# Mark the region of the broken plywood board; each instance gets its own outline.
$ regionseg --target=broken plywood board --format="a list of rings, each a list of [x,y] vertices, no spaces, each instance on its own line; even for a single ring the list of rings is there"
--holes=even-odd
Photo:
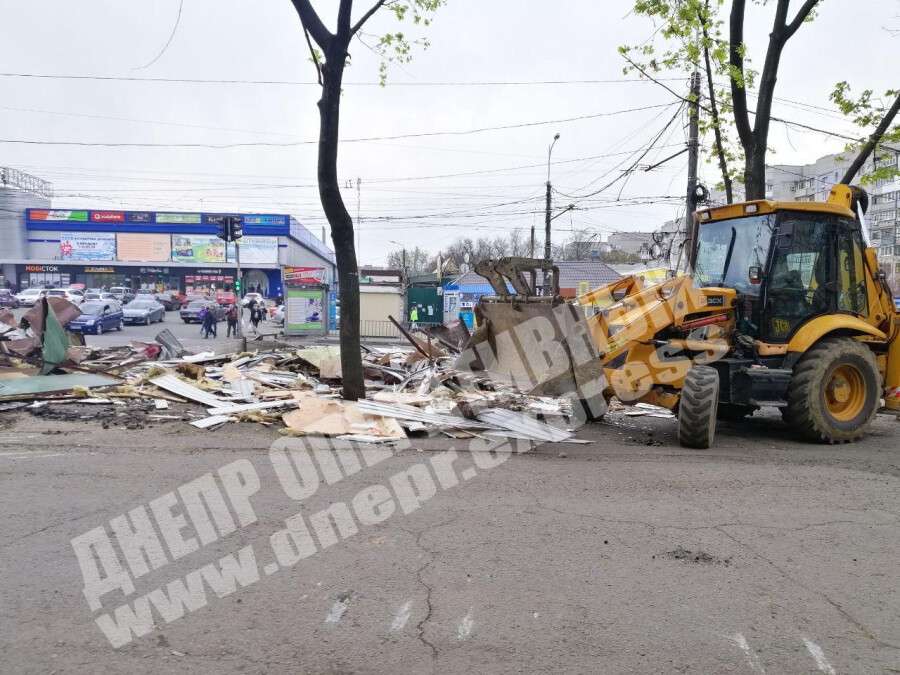
[[[396,419],[379,417],[365,414],[356,403],[298,395],[299,408],[281,416],[285,424],[292,432],[308,435],[334,436],[355,435],[377,436],[381,438],[404,439],[406,435]]]

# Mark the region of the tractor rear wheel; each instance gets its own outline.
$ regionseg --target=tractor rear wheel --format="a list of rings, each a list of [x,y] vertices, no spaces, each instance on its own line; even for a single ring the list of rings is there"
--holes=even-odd
[[[719,378],[716,370],[708,366],[694,366],[687,372],[681,393],[678,412],[678,437],[681,445],[689,448],[706,449],[712,446],[715,436],[719,394]]]
[[[788,406],[782,410],[785,422],[807,440],[816,442],[839,443],[857,440],[863,436],[877,413],[881,393],[880,376],[874,355],[868,347],[852,338],[840,337],[825,340],[808,350],[795,367],[787,398]]]

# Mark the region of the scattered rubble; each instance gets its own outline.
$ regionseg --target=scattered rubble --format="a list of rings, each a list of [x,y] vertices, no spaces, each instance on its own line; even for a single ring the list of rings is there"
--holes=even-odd
[[[663,553],[661,557],[690,563],[703,564],[719,564],[727,566],[731,564],[731,558],[722,558],[711,554],[701,550],[694,552],[679,546],[673,550]]]
[[[0,348],[0,413],[21,414],[26,411],[45,420],[98,420],[104,427],[117,426],[138,429],[152,423],[185,421],[195,428],[211,431],[236,423],[253,423],[271,427],[288,436],[321,436],[366,443],[388,443],[423,434],[441,434],[457,438],[490,437],[516,438],[534,442],[580,442],[566,426],[572,413],[568,400],[524,395],[508,385],[453,369],[464,333],[445,331],[438,335],[422,331],[402,331],[410,346],[362,348],[368,400],[342,401],[340,350],[337,346],[303,346],[225,354],[188,352],[172,333],[164,329],[153,341],[99,349],[72,343],[50,367],[42,358],[41,326],[54,324],[53,320],[37,312],[30,327],[11,328],[8,317],[0,317],[0,325],[15,333],[15,340],[31,340],[31,351]],[[71,307],[48,305],[58,316],[72,314]]]

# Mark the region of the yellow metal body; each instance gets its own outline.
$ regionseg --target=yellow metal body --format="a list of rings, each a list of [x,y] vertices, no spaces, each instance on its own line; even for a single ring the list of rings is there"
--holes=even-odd
[[[651,286],[637,276],[629,276],[579,296],[575,302],[584,310],[591,335],[597,347],[609,385],[608,393],[626,401],[643,401],[674,408],[685,376],[692,364],[715,360],[731,351],[736,291],[726,288],[695,288],[691,277],[676,277]],[[892,295],[880,277],[876,250],[869,248],[856,268],[865,268],[869,315],[864,317],[838,313],[813,318],[801,327],[785,345],[755,342],[755,350],[762,356],[802,354],[828,335],[853,335],[873,348],[883,380],[885,403],[888,408],[900,411],[900,315],[895,310]],[[702,223],[787,210],[821,213],[854,218],[852,189],[844,185],[836,185],[826,203],[759,200],[698,211],[695,217]],[[861,402],[862,376],[850,370],[836,372],[827,394],[827,403],[837,418],[853,419]],[[694,358],[662,361],[659,355],[660,341],[653,339],[664,329],[689,329],[699,321],[700,325],[683,339],[668,339],[664,342],[672,353],[689,351]],[[841,263],[837,269],[850,269]]]

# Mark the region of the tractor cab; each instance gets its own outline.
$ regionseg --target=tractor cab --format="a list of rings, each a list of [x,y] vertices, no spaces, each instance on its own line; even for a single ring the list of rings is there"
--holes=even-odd
[[[697,287],[732,287],[737,293],[737,329],[742,333],[767,343],[787,343],[803,324],[816,317],[842,313],[867,318],[869,313],[866,279],[866,249],[860,222],[855,213],[857,199],[847,206],[838,202],[851,189],[838,185],[827,203],[757,201],[700,211],[698,243],[694,261],[694,279]]]

